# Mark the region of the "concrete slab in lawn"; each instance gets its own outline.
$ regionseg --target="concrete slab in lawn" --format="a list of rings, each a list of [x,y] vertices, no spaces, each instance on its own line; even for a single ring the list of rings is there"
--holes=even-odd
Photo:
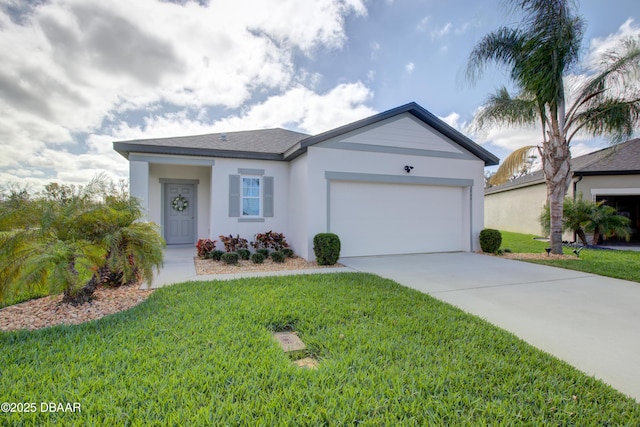
[[[302,340],[293,332],[276,332],[272,334],[278,342],[282,348],[284,352],[289,352],[302,350],[306,349],[306,346]]]
[[[515,334],[529,343],[566,361],[588,374],[593,375],[640,401],[640,367],[637,362],[640,351],[640,283],[619,280],[580,272],[472,253],[439,253],[427,254],[350,258],[340,259],[342,264],[355,270],[377,274],[431,295],[487,320]]]

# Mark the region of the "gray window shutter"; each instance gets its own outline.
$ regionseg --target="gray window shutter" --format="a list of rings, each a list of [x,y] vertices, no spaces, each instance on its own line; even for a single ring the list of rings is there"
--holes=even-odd
[[[268,176],[263,176],[263,217],[274,217],[274,177]]]
[[[229,217],[240,217],[240,175],[229,175]]]

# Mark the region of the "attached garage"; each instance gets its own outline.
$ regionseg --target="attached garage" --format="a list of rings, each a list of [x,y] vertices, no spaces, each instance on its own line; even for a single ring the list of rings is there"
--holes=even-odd
[[[341,256],[365,256],[372,255],[462,251],[470,247],[471,214],[470,194],[473,180],[363,174],[327,173],[329,197],[328,229],[340,236],[342,244]]]

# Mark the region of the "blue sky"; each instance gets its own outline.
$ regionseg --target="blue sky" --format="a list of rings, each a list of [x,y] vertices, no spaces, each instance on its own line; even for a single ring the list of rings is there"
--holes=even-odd
[[[517,16],[508,13],[502,0],[467,1],[405,0],[212,0],[208,1],[112,0],[90,2],[83,0],[0,0],[0,153],[0,185],[17,182],[38,188],[51,181],[80,184],[103,172],[116,179],[128,177],[127,161],[112,150],[112,141],[117,140],[278,127],[314,134],[414,100],[500,157],[524,144],[537,142],[535,129],[489,129],[480,134],[471,134],[467,126],[489,93],[507,81],[504,71],[492,68],[474,87],[464,80],[464,67],[470,51],[483,35],[503,25],[517,23]],[[579,2],[579,10],[587,22],[584,47],[584,58],[591,58],[625,36],[640,35],[640,4],[635,0],[586,0]],[[574,157],[602,146],[603,142],[584,138],[573,141]]]

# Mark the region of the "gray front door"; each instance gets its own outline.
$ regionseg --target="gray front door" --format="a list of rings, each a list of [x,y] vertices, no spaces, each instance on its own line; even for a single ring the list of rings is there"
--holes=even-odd
[[[165,183],[165,192],[164,203],[165,214],[164,237],[167,244],[193,244],[195,241],[195,217],[196,207],[195,184],[181,184]]]

